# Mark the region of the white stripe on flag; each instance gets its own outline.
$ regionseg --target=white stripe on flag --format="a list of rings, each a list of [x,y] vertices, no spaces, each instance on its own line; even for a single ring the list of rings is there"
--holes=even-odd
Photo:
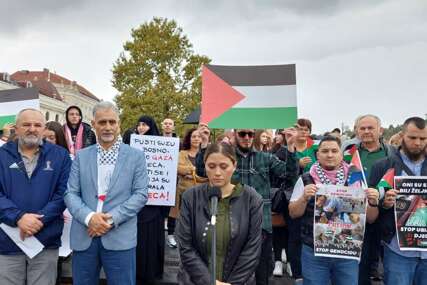
[[[39,109],[39,99],[32,99],[34,100],[30,100],[14,101],[10,102],[0,103],[0,116],[12,115],[16,115],[19,111],[25,108],[32,108]]]
[[[232,107],[235,108],[253,108],[286,107],[297,107],[296,90],[296,85],[280,85],[276,86],[233,86],[233,88],[240,92],[243,95],[247,97]]]

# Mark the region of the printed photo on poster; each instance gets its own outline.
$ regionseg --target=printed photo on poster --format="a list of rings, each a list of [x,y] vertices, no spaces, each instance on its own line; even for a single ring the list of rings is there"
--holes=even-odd
[[[320,185],[315,197],[315,204],[314,227],[313,231],[314,237],[314,248],[315,256],[321,256],[359,260],[361,256],[365,226],[367,204],[364,191],[361,187],[351,187],[332,185]]]
[[[177,170],[179,147],[179,138],[172,137],[150,136],[132,134],[131,139],[130,146],[144,151],[145,155],[149,180],[148,199],[147,205],[174,206],[175,204],[176,188]]]
[[[398,176],[394,180],[396,189],[399,193],[396,199],[395,210],[396,229],[399,246],[402,251],[408,250],[415,251],[427,251],[427,176],[412,176],[408,177]]]

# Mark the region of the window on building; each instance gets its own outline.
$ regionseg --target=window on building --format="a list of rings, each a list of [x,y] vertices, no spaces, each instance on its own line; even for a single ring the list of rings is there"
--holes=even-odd
[[[55,116],[55,121],[58,122],[59,122],[59,116],[57,113]]]
[[[47,121],[49,121],[50,115],[48,111],[47,111],[45,115],[46,122]]]

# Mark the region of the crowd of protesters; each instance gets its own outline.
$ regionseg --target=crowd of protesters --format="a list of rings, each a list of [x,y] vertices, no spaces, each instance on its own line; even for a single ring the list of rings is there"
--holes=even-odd
[[[362,115],[355,120],[354,137],[346,138],[338,128],[321,135],[312,135],[312,121],[301,117],[292,128],[274,130],[237,129],[223,131],[215,138],[207,125],[201,124],[186,131],[181,140],[177,173],[176,203],[174,207],[148,206],[148,177],[144,153],[129,146],[131,134],[176,137],[174,120],[167,118],[163,119],[160,130],[152,117],[143,114],[133,127],[121,133],[118,109],[111,102],[101,102],[94,107],[91,125],[84,123],[79,106],[70,106],[66,111],[66,123],[46,122],[41,112],[35,109],[24,109],[17,114],[16,123],[4,125],[0,143],[0,222],[17,230],[22,240],[35,236],[43,245],[43,250],[33,258],[28,258],[4,231],[0,228],[0,284],[33,284],[48,285],[57,283],[57,264],[63,226],[63,212],[67,207],[73,217],[70,240],[72,251],[73,284],[97,284],[101,268],[105,271],[108,284],[144,284],[163,277],[166,245],[178,251],[181,264],[177,279],[179,284],[209,284],[211,268],[215,268],[216,284],[269,284],[270,277],[286,275],[304,284],[370,284],[371,280],[383,280],[385,284],[415,285],[427,284],[427,251],[401,251],[396,236],[394,208],[398,191],[391,188],[382,193],[376,187],[386,172],[393,167],[396,176],[427,176],[427,134],[426,121],[418,116],[404,120],[402,130],[385,142],[380,118],[374,115]],[[368,203],[366,211],[366,228],[360,261],[328,257],[315,256],[313,246],[314,197],[320,184],[348,185],[349,165],[343,154],[357,148],[368,186],[364,189]],[[209,191],[214,186],[220,188],[216,229],[216,263],[212,267]]]

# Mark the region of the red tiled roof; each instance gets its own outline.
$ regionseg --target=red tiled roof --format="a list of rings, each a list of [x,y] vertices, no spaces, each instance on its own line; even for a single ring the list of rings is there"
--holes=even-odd
[[[54,99],[56,99],[60,101],[63,101],[63,99],[56,88],[52,83],[42,79],[43,80],[34,80],[20,81],[16,81],[19,85],[23,87],[27,87],[27,82],[31,82],[33,87],[37,88],[39,92],[40,93]]]
[[[98,98],[85,88],[75,82],[65,78],[57,74],[50,72],[46,69],[42,71],[30,71],[24,70],[15,72],[11,76],[12,80],[19,81],[32,81],[30,82],[43,81],[50,82],[58,84],[71,85],[75,85],[80,93],[88,97],[97,101],[101,101]]]

